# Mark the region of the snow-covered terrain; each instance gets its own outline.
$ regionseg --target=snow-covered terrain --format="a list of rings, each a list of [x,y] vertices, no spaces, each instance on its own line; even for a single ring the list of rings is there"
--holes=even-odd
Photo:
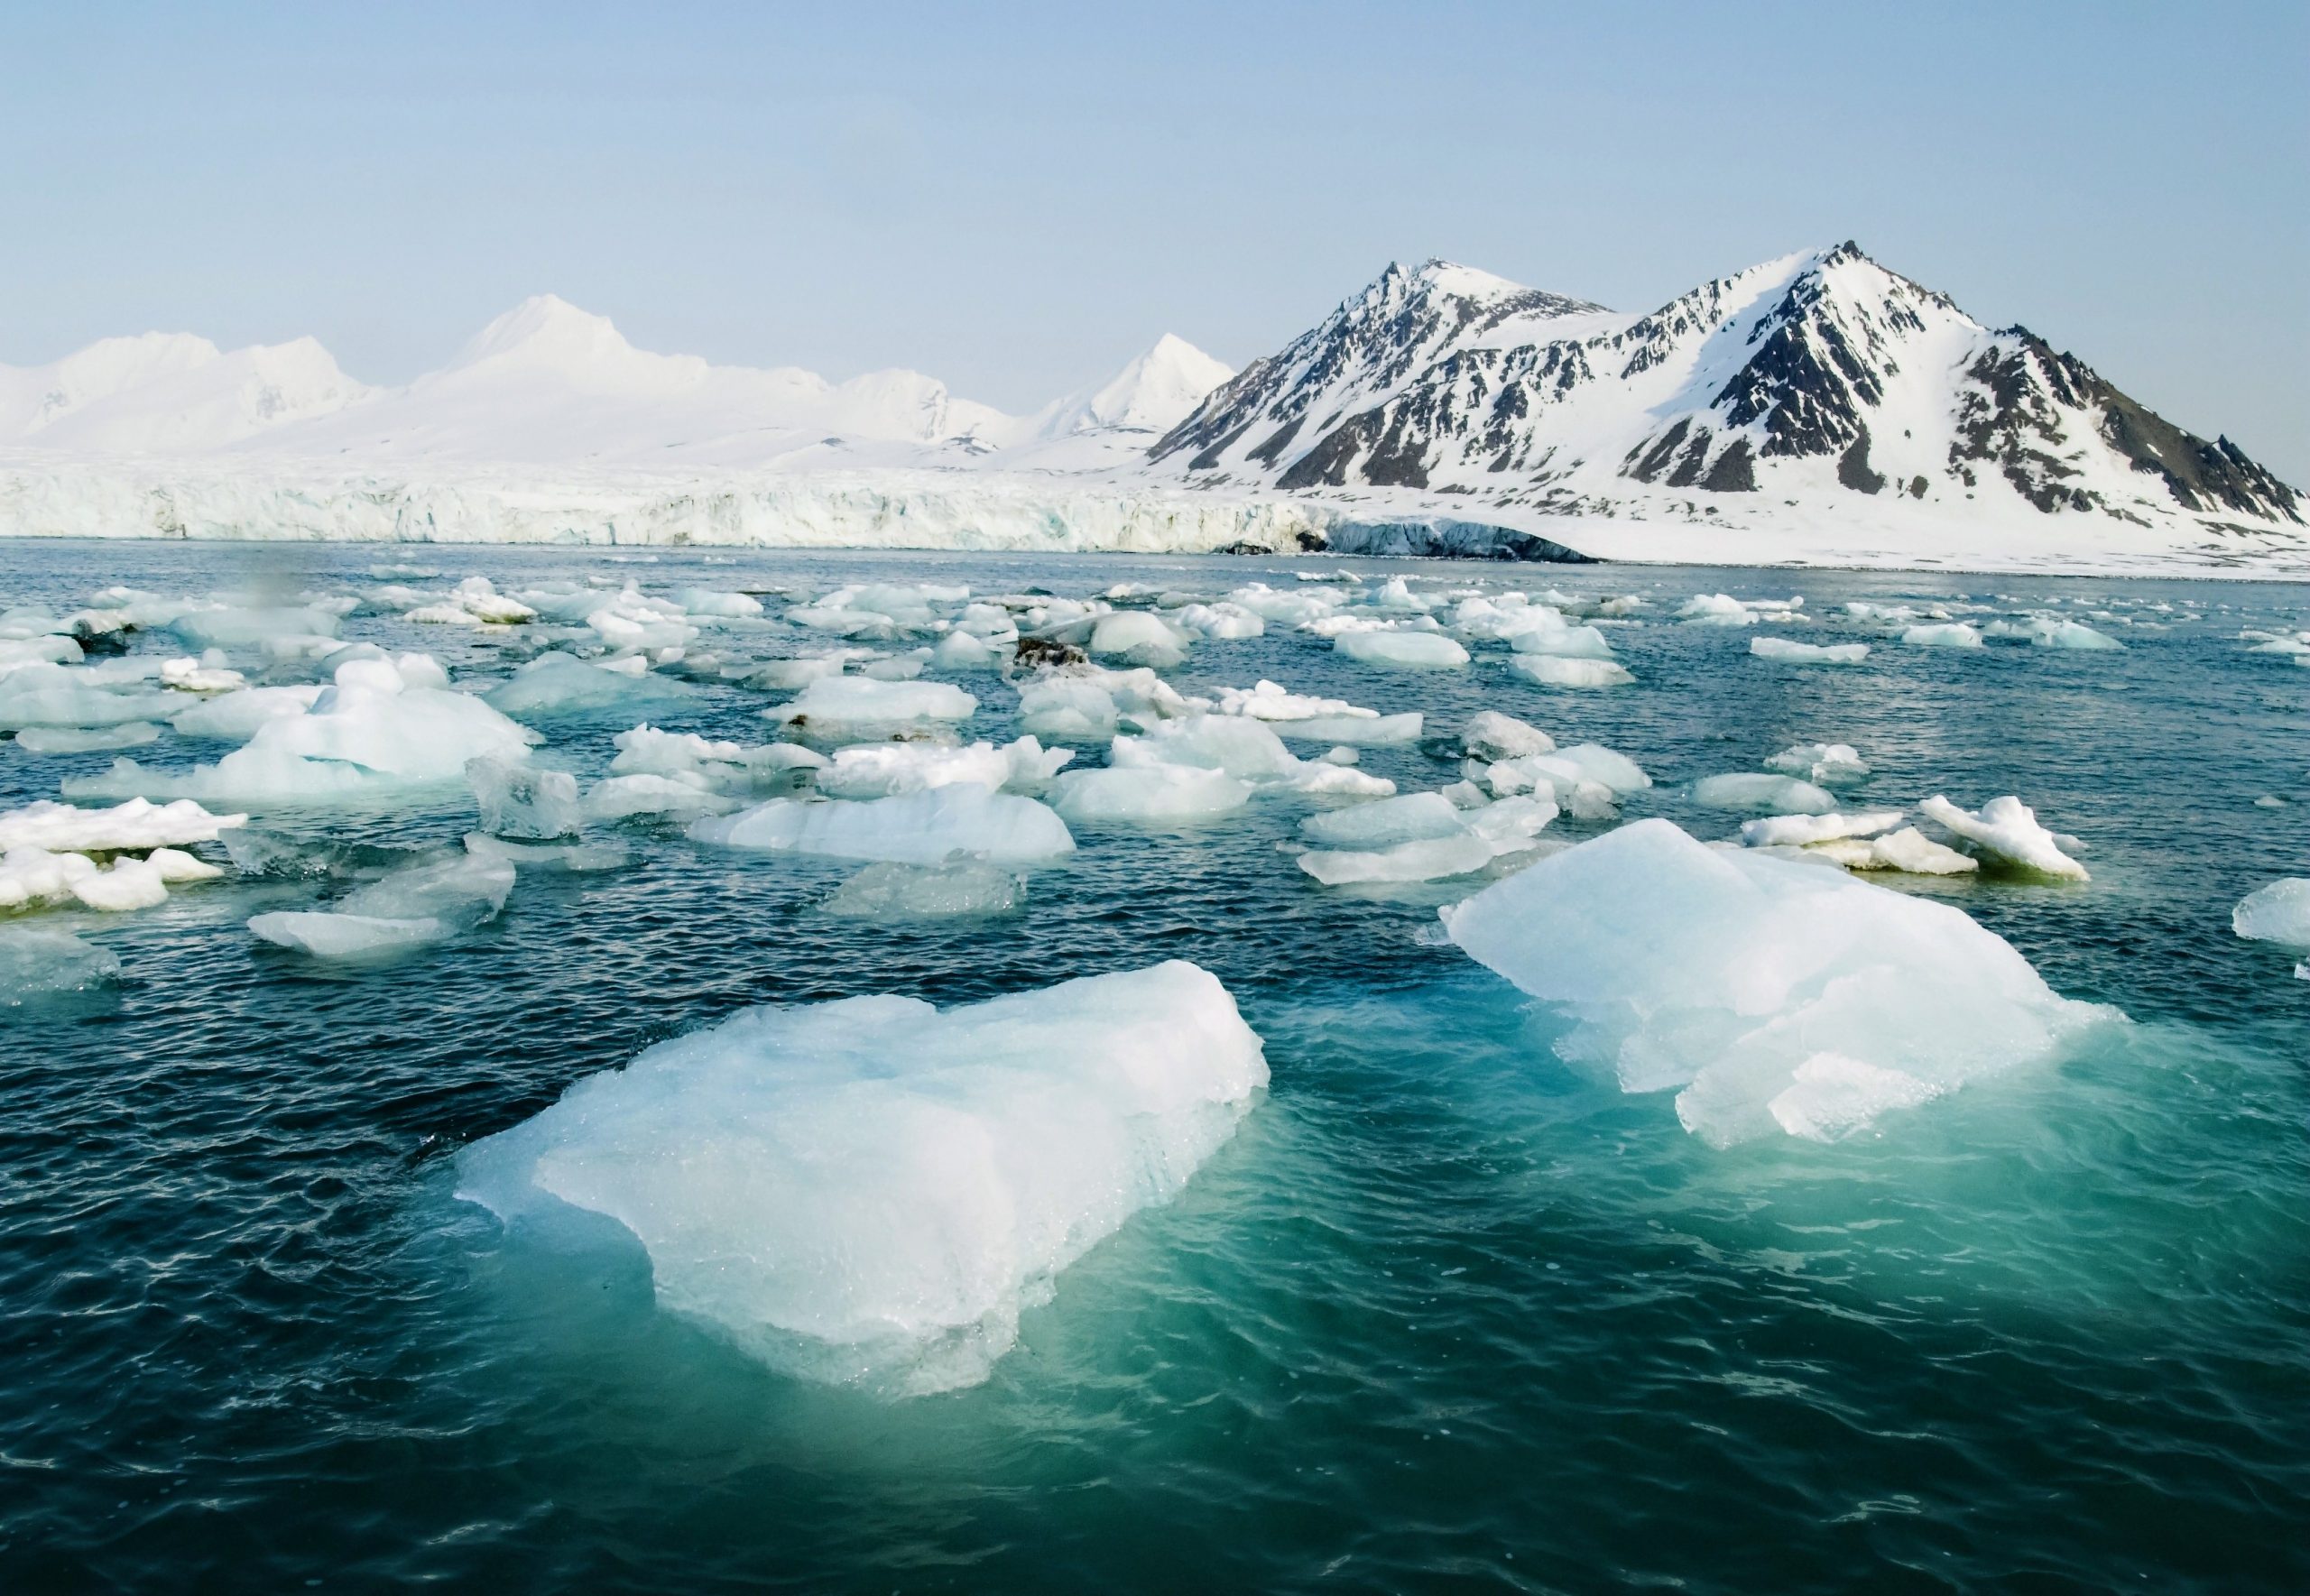
[[[1442,262],[1389,269],[1308,331],[1239,374],[1169,334],[1117,374],[1020,418],[964,399],[919,372],[877,372],[836,383],[797,368],[748,369],[635,349],[607,319],[541,295],[491,322],[445,366],[395,389],[354,383],[313,340],[228,352],[185,334],[107,339],[45,367],[0,369],[0,535],[1172,550],[1258,549],[2006,569],[2096,569],[2302,576],[2310,567],[2303,498],[2231,444],[2183,433],[2021,328],[1993,330],[1847,244],[1791,255],[1707,283],[1647,315],[1631,316]]]

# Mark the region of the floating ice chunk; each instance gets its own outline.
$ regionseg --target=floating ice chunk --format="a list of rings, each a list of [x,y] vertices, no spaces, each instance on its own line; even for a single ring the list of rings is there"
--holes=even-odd
[[[1334,613],[1344,595],[1336,589],[1313,587],[1285,593],[1257,583],[1231,591],[1227,600],[1271,623],[1299,627]]]
[[[585,873],[622,868],[631,862],[632,854],[625,847],[612,844],[523,844],[509,842],[480,833],[467,834],[463,843],[468,853],[485,860],[501,862],[522,869],[546,869],[575,873]]]
[[[1599,783],[1619,795],[1649,789],[1653,784],[1649,775],[1630,757],[1595,743],[1584,743],[1559,749],[1549,757],[1569,765],[1585,779]]]
[[[29,665],[77,665],[83,660],[84,651],[77,641],[69,636],[41,634],[0,642],[0,675],[5,675]]]
[[[2057,997],[2016,950],[1954,909],[1756,852],[1713,850],[1655,818],[1554,854],[1442,913],[1450,939],[1527,992],[1560,1008],[1573,1027],[1558,1052],[1610,1069],[1629,1093],[1680,1088],[1677,1111],[1686,1128],[1720,1147],[1777,1130],[1819,1139],[1851,1133],[1892,1106],[1912,1106],[1974,1078],[2037,1059],[2103,1011]]]
[[[695,733],[679,733],[662,731],[645,722],[614,736],[612,743],[618,751],[609,768],[613,774],[642,773],[676,775],[697,772],[708,766],[737,767],[746,761],[748,750],[735,741],[709,739]],[[824,765],[823,756],[809,754],[810,762]]]
[[[1750,847],[1805,846],[1840,839],[1871,837],[1899,826],[1903,817],[1901,810],[1884,810],[1847,813],[1812,812],[1779,815],[1743,823],[1739,835],[1743,844]]]
[[[1757,609],[1726,594],[1694,595],[1677,611],[1677,618],[1687,624],[1743,626],[1754,624],[1759,618]]]
[[[199,648],[248,646],[285,639],[335,639],[339,626],[337,614],[319,607],[277,606],[199,610],[182,614],[166,624],[182,639]]]
[[[466,854],[433,863],[414,865],[395,871],[348,894],[336,905],[338,912],[390,919],[432,919],[462,930],[492,920],[502,909],[516,879],[513,864],[502,860]]]
[[[959,748],[906,743],[855,745],[839,750],[817,779],[818,789],[830,797],[850,798],[882,798],[961,782],[975,782],[986,787],[1037,789],[1074,757],[1071,749],[1046,750],[1030,734],[1001,748],[984,741]]]
[[[1917,806],[1920,813],[1968,843],[1977,855],[2008,867],[2080,881],[2090,879],[2084,867],[2064,853],[2055,835],[2038,824],[2033,811],[2014,796],[2000,797],[1973,813],[1961,808],[1938,794]]]
[[[1472,716],[1463,734],[1463,748],[1470,757],[1491,762],[1532,754],[1552,753],[1557,746],[1550,735],[1520,719],[1496,711],[1482,711]]]
[[[1220,769],[1153,761],[1062,772],[1053,782],[1051,803],[1060,817],[1077,824],[1121,823],[1160,826],[1203,819],[1234,811],[1249,802],[1252,788]]]
[[[319,958],[355,960],[386,955],[446,940],[452,933],[442,922],[431,918],[402,919],[328,911],[273,911],[252,916],[246,926],[259,939]]]
[[[681,684],[661,678],[616,669],[557,650],[541,654],[521,668],[512,678],[485,695],[488,705],[505,714],[528,719],[619,709],[629,711],[654,704],[669,705],[685,699],[690,690]]]
[[[928,652],[914,652],[876,660],[864,665],[858,674],[866,679],[887,682],[910,680],[920,676],[929,661]]]
[[[1462,812],[1438,792],[1418,792],[1310,816],[1300,821],[1299,833],[1311,843],[1325,848],[1367,849],[1385,847],[1406,842],[1460,835],[1465,831]]]
[[[1292,693],[1273,681],[1261,678],[1252,689],[1222,688],[1216,706],[1217,712],[1271,723],[1287,723],[1311,719],[1379,718],[1379,712],[1344,701]]]
[[[1151,725],[1141,737],[1117,737],[1112,746],[1110,759],[1113,765],[1190,765],[1222,770],[1238,779],[1256,782],[1288,780],[1299,771],[1300,763],[1268,725],[1247,718],[1212,715],[1198,715]]]
[[[821,907],[826,913],[842,918],[886,922],[998,915],[1014,911],[1022,897],[1023,880],[1012,872],[989,864],[967,862],[946,866],[922,866],[884,863],[871,864],[845,882]]]
[[[1118,708],[1112,696],[1099,683],[1076,677],[1054,675],[1024,684],[1021,689],[1021,724],[1027,732],[1044,737],[1063,737],[1101,742],[1114,735],[1119,724]]]
[[[1074,851],[1074,838],[1053,808],[1033,798],[997,793],[976,784],[961,784],[870,801],[775,798],[726,817],[700,820],[688,828],[693,840],[724,846],[917,864],[939,864],[956,853],[976,855],[993,863],[1033,863],[1059,857]]]
[[[1527,623],[1508,632],[1507,641],[1515,653],[1603,660],[1612,660],[1613,654],[1603,632],[1593,625],[1570,626],[1559,613],[1549,606],[1535,606],[1527,612]]]
[[[948,632],[933,647],[931,663],[942,669],[987,669],[997,662],[997,653],[990,644],[970,632],[957,629]]]
[[[1915,826],[1908,826],[1883,835],[1830,844],[1820,849],[1851,870],[1885,870],[1914,874],[1942,875],[1976,873],[1980,862],[1925,836]]]
[[[157,741],[160,728],[148,722],[128,722],[106,726],[89,728],[36,726],[24,728],[14,738],[17,747],[32,754],[69,753],[141,746]]]
[[[1696,802],[1712,807],[1783,815],[1825,815],[1836,807],[1835,797],[1812,783],[1786,775],[1742,772],[1705,777],[1696,783],[1693,795]]]
[[[32,999],[62,992],[84,991],[116,978],[121,965],[116,955],[67,932],[30,927],[0,927],[0,1006],[17,1007]]]
[[[1298,856],[1300,869],[1327,885],[1369,882],[1413,882],[1451,878],[1485,868],[1501,855],[1527,851],[1537,845],[1538,835],[1559,812],[1554,802],[1526,798],[1511,798],[1470,812],[1451,811],[1454,830],[1366,850],[1311,851]]]
[[[474,696],[437,687],[404,686],[408,674],[418,674],[412,663],[356,659],[338,667],[336,683],[319,696],[307,713],[264,721],[245,746],[188,773],[147,770],[126,760],[116,761],[109,773],[64,783],[68,797],[104,797],[174,793],[200,799],[260,805],[370,800],[411,787],[458,780],[468,760],[484,756],[522,758],[534,736]]]
[[[158,679],[166,687],[185,693],[202,694],[227,693],[247,687],[246,679],[239,671],[189,657],[164,660],[160,666]],[[221,660],[223,656],[212,653],[211,658]]]
[[[157,872],[161,881],[169,885],[217,879],[224,873],[220,867],[208,863],[189,853],[172,847],[161,847],[147,854],[144,862]]]
[[[483,830],[501,836],[537,840],[572,835],[581,829],[584,817],[576,778],[567,772],[540,769],[523,762],[486,755],[467,761],[465,777],[474,791]]]
[[[1244,606],[1224,600],[1215,604],[1191,603],[1177,611],[1176,621],[1182,629],[1198,637],[1218,640],[1243,640],[1263,636],[1266,625],[1262,618]]]
[[[1911,625],[1899,633],[1899,641],[1905,644],[1928,647],[1977,649],[1983,646],[1982,635],[1973,626],[1964,622]]]
[[[1848,744],[1812,743],[1795,745],[1773,754],[1765,761],[1766,769],[1822,784],[1858,780],[1870,774],[1871,768],[1853,746]]]
[[[1871,652],[1869,644],[1856,642],[1853,643],[1821,645],[1775,637],[1758,636],[1750,641],[1750,652],[1756,657],[1785,662],[1828,664],[1850,664],[1862,662]]]
[[[1344,632],[1332,640],[1335,650],[1363,663],[1411,669],[1449,669],[1465,666],[1470,657],[1463,645],[1441,632],[1392,630]]]
[[[795,691],[822,678],[839,676],[849,660],[864,654],[865,650],[845,650],[836,653],[772,660],[760,665],[744,678],[747,685],[760,689],[776,691]]]
[[[2310,948],[2310,878],[2283,878],[2250,892],[2235,906],[2232,918],[2233,931],[2241,937],[2274,942],[2288,947]]]
[[[748,594],[691,587],[681,590],[676,599],[688,615],[727,619],[747,619],[763,615],[763,606],[760,600]]]
[[[2091,651],[2122,650],[2124,645],[2108,635],[2081,623],[2064,619],[2038,618],[2028,626],[2028,640],[2033,646]]]
[[[244,743],[248,742],[266,721],[305,714],[324,689],[317,686],[299,685],[244,688],[198,703],[171,716],[169,724],[180,734]]]
[[[162,867],[149,861],[125,857],[116,859],[109,869],[79,876],[71,882],[71,893],[88,908],[104,912],[126,912],[154,907],[167,899],[168,892]]]
[[[34,726],[95,727],[166,718],[185,704],[182,696],[164,692],[109,690],[92,680],[92,668],[28,664],[0,677],[0,730],[19,731]]]
[[[1612,660],[1519,653],[1508,660],[1510,667],[1539,685],[1583,689],[1596,688],[1631,684],[1635,678],[1625,668]]]
[[[784,706],[764,712],[771,718],[818,733],[837,735],[858,727],[900,726],[918,723],[950,723],[969,719],[978,706],[975,697],[951,684],[924,681],[883,682],[864,678],[826,677],[809,682],[796,697]]]
[[[0,815],[0,852],[28,846],[57,851],[101,852],[134,852],[216,840],[221,831],[246,825],[246,814],[214,815],[191,799],[157,805],[136,797],[108,809],[92,809],[43,800]]]
[[[1326,757],[1303,762],[1284,784],[1292,791],[1305,794],[1342,797],[1361,799],[1373,799],[1395,795],[1395,782],[1351,767]],[[1334,749],[1333,753],[1355,752],[1351,749]]]
[[[1418,741],[1425,719],[1419,711],[1396,715],[1333,718],[1315,717],[1273,723],[1279,734],[1289,738],[1363,747],[1400,746]]]
[[[790,1009],[756,1007],[577,1084],[555,1106],[459,1155],[457,1192],[513,1224],[547,1222],[562,1204],[613,1218],[642,1242],[659,1304],[784,1373],[900,1396],[975,1385],[1016,1342],[1022,1308],[1049,1299],[1060,1271],[1142,1209],[1169,1202],[1230,1136],[1269,1077],[1261,1046],[1219,982],[1196,966],[1176,962],[938,1011],[919,1000],[879,996]]]
[[[646,772],[606,777],[586,791],[581,807],[585,818],[596,821],[614,821],[642,816],[668,816],[685,821],[728,813],[738,807],[739,800],[718,792],[705,775],[694,772],[669,776]]]
[[[1143,611],[1113,612],[1100,618],[1090,633],[1086,650],[1095,657],[1121,657],[1132,665],[1169,668],[1183,663],[1187,654],[1185,639],[1160,617]]]

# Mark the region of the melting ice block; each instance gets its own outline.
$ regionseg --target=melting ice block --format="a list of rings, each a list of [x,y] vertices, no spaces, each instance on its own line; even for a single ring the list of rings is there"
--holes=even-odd
[[[1463,645],[1440,632],[1400,630],[1379,631],[1345,632],[1334,638],[1334,650],[1362,663],[1409,669],[1449,669],[1465,666],[1470,657]]]
[[[1573,1024],[1558,1052],[1611,1070],[1629,1093],[1678,1088],[1677,1113],[1687,1129],[1719,1146],[1776,1131],[1823,1139],[1851,1133],[1886,1110],[1913,1105],[1983,1075],[2037,1059],[2106,1010],[2058,997],[2014,948],[1954,908],[1872,886],[1842,873],[1751,852],[1710,849],[1663,819],[1643,820],[1547,858],[1441,914],[1451,940],[1527,992],[1557,1007]]]
[[[245,814],[215,815],[188,798],[156,806],[140,797],[106,809],[93,809],[42,800],[0,815],[0,852],[27,846],[56,851],[134,852],[216,840],[223,830],[245,826]]]
[[[1833,795],[1815,784],[1788,775],[1743,772],[1705,777],[1695,784],[1695,801],[1712,807],[1783,815],[1824,815],[1834,809],[1836,801]]]
[[[1240,809],[1251,799],[1252,788],[1222,770],[1154,761],[1141,762],[1061,773],[1053,782],[1052,803],[1059,816],[1077,824],[1122,823],[1161,826],[1206,818]]]
[[[515,1226],[573,1207],[615,1220],[647,1249],[657,1301],[777,1370],[904,1396],[976,1384],[1017,1342],[1022,1309],[1049,1300],[1059,1272],[1142,1209],[1169,1201],[1234,1131],[1269,1076],[1261,1044],[1218,980],[1193,964],[1173,962],[940,1011],[916,999],[874,996],[795,1008],[760,1007],[645,1051],[624,1069],[590,1075],[537,1116],[463,1151],[457,1191]]]
[[[717,845],[900,863],[938,864],[956,853],[979,856],[992,863],[1029,863],[1047,861],[1074,852],[1074,839],[1061,817],[1040,801],[966,783],[867,801],[774,798],[731,816],[700,820],[688,829],[692,839]]]
[[[975,697],[950,684],[915,680],[882,681],[859,677],[829,676],[812,680],[788,704],[765,713],[778,721],[820,734],[839,734],[851,729],[932,722],[957,722],[970,718],[978,706]]]
[[[1613,660],[1517,653],[1507,661],[1511,667],[1539,685],[1580,688],[1593,688],[1626,685],[1634,681],[1632,674]]]
[[[346,896],[330,911],[273,912],[254,916],[247,924],[259,938],[323,958],[361,957],[443,940],[489,921],[501,911],[517,877],[513,864],[502,858],[470,853],[437,863],[411,866],[393,872]]]
[[[1858,642],[1829,645],[1811,644],[1794,640],[1762,636],[1751,639],[1750,652],[1759,658],[1790,663],[1852,664],[1864,661],[1870,652],[1869,644]]]

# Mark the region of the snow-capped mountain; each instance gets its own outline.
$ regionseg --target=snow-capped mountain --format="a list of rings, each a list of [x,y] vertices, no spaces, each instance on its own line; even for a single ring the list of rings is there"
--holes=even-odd
[[[323,347],[311,337],[221,353],[211,341],[189,335],[153,333],[139,337],[107,338],[44,367],[0,368],[0,441],[31,443],[43,448],[114,454],[198,454],[358,402],[373,392],[346,376]]]
[[[1022,418],[954,396],[942,382],[910,370],[874,372],[836,384],[801,368],[753,369],[636,349],[607,318],[542,294],[493,319],[444,366],[399,388],[370,388],[347,379],[314,339],[226,353],[189,334],[107,339],[45,367],[0,369],[0,444],[69,454],[346,460],[402,468],[425,463],[619,466],[688,469],[961,464],[1012,446],[1086,438],[1094,448],[1036,460],[1038,470],[1129,461],[1233,373],[1185,341],[1168,335],[1117,374]]]
[[[1150,449],[1150,460],[1193,483],[1294,492],[1410,490],[1474,518],[1483,505],[1529,512],[1712,519],[1767,504],[1822,510],[1896,496],[1954,517],[2012,512],[2264,528],[2302,524],[2302,497],[2223,438],[2211,443],[2173,427],[2021,328],[1991,331],[1941,296],[1880,266],[1851,244],[1769,263],[1702,286],[1648,315],[1627,318],[1440,262],[1388,271],[1320,325],[1219,389]]]
[[[1035,436],[1052,439],[1101,430],[1140,431],[1160,435],[1186,418],[1208,394],[1234,375],[1233,369],[1176,335],[1167,334],[1105,383],[1062,398],[1033,418]]]

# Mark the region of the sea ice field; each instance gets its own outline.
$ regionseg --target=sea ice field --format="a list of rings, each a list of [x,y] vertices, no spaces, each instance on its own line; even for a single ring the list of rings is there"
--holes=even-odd
[[[1977,1590],[2302,1591],[2310,1559],[2310,587],[2267,583],[1357,559],[10,541],[0,567],[0,1588],[365,1589],[411,1582],[556,1590]]]

